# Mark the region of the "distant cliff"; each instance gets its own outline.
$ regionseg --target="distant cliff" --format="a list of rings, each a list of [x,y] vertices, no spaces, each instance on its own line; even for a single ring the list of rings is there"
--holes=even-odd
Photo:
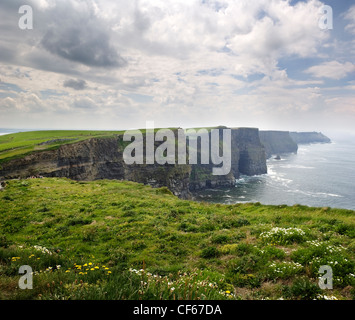
[[[293,140],[298,144],[302,144],[319,143],[329,143],[332,141],[331,140],[320,132],[290,132],[290,135]]]
[[[260,142],[264,145],[265,149],[266,157],[269,158],[273,155],[279,155],[289,153],[297,153],[298,149],[298,145],[291,137],[289,131],[259,131]]]

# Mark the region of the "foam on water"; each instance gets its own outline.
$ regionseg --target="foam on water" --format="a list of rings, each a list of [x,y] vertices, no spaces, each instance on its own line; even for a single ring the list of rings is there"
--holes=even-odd
[[[319,207],[325,206],[355,210],[355,199],[354,195],[355,183],[355,143],[351,141],[349,142],[340,142],[329,144],[317,144],[300,146],[298,154],[283,155],[281,161],[272,158],[267,160],[268,173],[263,175],[255,176],[251,177],[247,176],[242,176],[236,182],[236,187],[228,190],[227,194],[231,196],[230,198],[222,197],[227,193],[216,190],[212,193],[207,190],[207,194],[213,194],[207,201],[225,203],[236,203],[259,202],[265,204],[284,204],[291,205],[298,204]]]

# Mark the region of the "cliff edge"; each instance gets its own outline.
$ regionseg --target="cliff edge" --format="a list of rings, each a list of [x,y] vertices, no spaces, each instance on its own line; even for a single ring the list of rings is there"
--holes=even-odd
[[[123,142],[123,134],[115,134],[111,136],[90,138],[80,141],[61,145],[53,149],[39,150],[13,158],[1,161],[0,172],[0,181],[19,178],[26,178],[32,176],[55,177],[65,177],[75,180],[81,180],[86,181],[102,179],[108,179],[127,180],[150,185],[154,187],[168,187],[173,194],[186,200],[191,197],[191,191],[212,187],[227,187],[234,186],[238,177],[242,174],[249,175],[255,175],[267,173],[265,150],[259,139],[259,130],[255,128],[231,128],[231,171],[225,175],[212,175],[213,164],[164,164],[126,164],[123,158],[123,152],[129,142]],[[162,142],[154,142],[155,151]],[[178,129],[173,129],[176,138]],[[51,144],[53,139],[47,138]],[[219,138],[222,139],[222,133]]]
[[[298,144],[302,144],[319,143],[331,143],[331,140],[326,136],[320,132],[290,132],[290,135],[293,140]]]
[[[264,145],[265,149],[266,157],[269,158],[273,155],[278,155],[290,153],[297,153],[298,149],[298,145],[291,137],[290,133],[287,131],[260,131],[259,134],[261,143]]]

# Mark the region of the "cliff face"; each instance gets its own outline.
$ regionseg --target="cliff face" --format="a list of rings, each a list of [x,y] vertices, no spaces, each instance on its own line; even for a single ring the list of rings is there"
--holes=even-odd
[[[236,128],[232,130],[232,149],[235,148],[239,151],[239,159],[238,163],[234,158],[234,166],[232,165],[232,169],[235,174],[236,178],[239,178],[240,174],[248,175],[250,176],[254,175],[258,175],[267,173],[267,167],[266,162],[265,151],[264,147],[261,142],[259,136],[259,130],[256,128]],[[233,164],[233,155],[232,157],[232,162]]]
[[[190,178],[190,189],[192,191],[201,189],[221,186],[226,187],[234,186],[241,174],[248,175],[257,175],[267,173],[266,161],[264,148],[259,139],[258,129],[254,128],[231,128],[231,169],[230,173],[226,175],[216,176],[212,175],[212,171],[213,165],[192,165],[192,170]],[[220,138],[222,135],[220,132]]]
[[[291,137],[289,131],[260,131],[259,134],[260,139],[265,148],[266,157],[269,158],[273,155],[276,155],[288,153],[297,153],[298,149],[298,145]]]
[[[319,132],[290,132],[290,135],[293,140],[298,144],[321,143],[329,143],[332,141],[327,137]]]
[[[189,178],[191,168],[187,165],[166,165],[162,166],[158,165],[126,165],[123,158],[122,135],[110,138],[95,138],[72,144],[63,145],[56,150],[45,151],[33,153],[23,158],[3,163],[0,172],[0,179],[8,179],[38,175],[46,177],[67,177],[74,180],[86,180],[109,179],[127,180],[151,185],[155,187],[159,187],[166,186],[177,196],[181,198],[189,198]]]
[[[123,159],[123,151],[128,142],[123,142],[123,135],[118,135],[107,138],[93,138],[75,143],[62,145],[57,150],[38,151],[19,159],[15,159],[1,164],[0,171],[0,180],[38,175],[46,177],[66,177],[74,180],[121,179],[147,184],[157,187],[167,186],[176,196],[186,199],[191,196],[190,191],[212,187],[226,187],[234,186],[238,177],[242,174],[249,175],[263,174],[267,172],[265,153],[264,148],[260,141],[258,129],[250,128],[233,128],[231,132],[231,171],[225,175],[213,175],[212,170],[215,166],[211,161],[206,165],[198,164],[194,165],[186,164],[135,164],[127,165]],[[155,150],[162,143],[157,141],[154,145]],[[177,137],[177,130],[174,135]]]

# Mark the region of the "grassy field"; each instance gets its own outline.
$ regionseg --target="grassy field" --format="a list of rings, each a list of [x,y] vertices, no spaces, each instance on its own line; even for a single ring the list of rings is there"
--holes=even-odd
[[[0,194],[0,299],[223,299],[355,299],[355,215],[354,211],[325,208],[311,208],[304,206],[265,206],[258,203],[229,205],[201,203],[181,200],[173,196],[167,188],[156,189],[132,182],[102,180],[90,182],[77,182],[62,178],[10,180]],[[321,290],[318,285],[319,269],[320,265],[330,265],[333,270],[333,290]],[[18,289],[20,265],[30,265],[33,271],[33,290]]]
[[[20,157],[35,151],[39,151],[53,149],[57,148],[61,145],[71,143],[75,143],[87,139],[97,137],[107,137],[116,134],[122,134],[124,131],[79,131],[75,130],[71,131],[61,130],[56,131],[42,131],[22,132],[0,136],[0,162],[9,160]]]
[[[0,163],[3,162],[22,157],[33,152],[47,150],[55,149],[64,144],[76,143],[91,138],[100,138],[111,137],[115,135],[121,135],[125,133],[125,131],[102,131],[58,130],[53,130],[51,131],[34,131],[14,133],[0,136]],[[131,133],[140,131],[144,136],[146,129],[137,130],[128,130]],[[160,128],[155,128],[154,131],[162,130]],[[178,128],[166,128],[173,130]]]

